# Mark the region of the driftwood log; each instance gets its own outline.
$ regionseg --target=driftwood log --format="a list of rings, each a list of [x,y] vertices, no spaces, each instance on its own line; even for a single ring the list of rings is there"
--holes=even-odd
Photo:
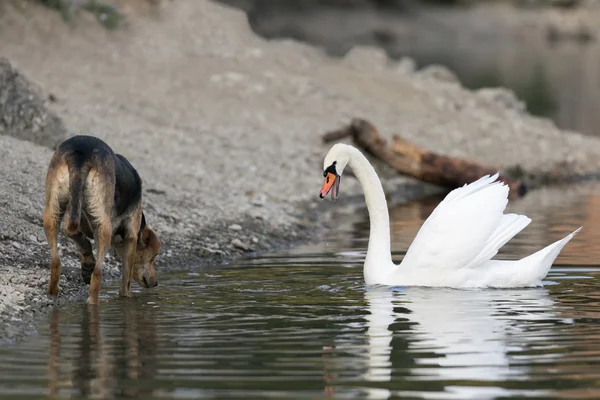
[[[392,147],[388,146],[374,125],[363,119],[353,119],[351,123],[343,128],[323,135],[323,141],[327,143],[350,136],[357,146],[381,160],[400,173],[428,183],[439,185],[451,189],[456,188],[472,182],[487,174],[494,175],[499,169],[459,158],[440,155],[424,149],[396,135],[393,138]],[[523,196],[527,190],[525,185],[518,180],[500,174],[499,180],[510,186],[509,199],[515,199]]]

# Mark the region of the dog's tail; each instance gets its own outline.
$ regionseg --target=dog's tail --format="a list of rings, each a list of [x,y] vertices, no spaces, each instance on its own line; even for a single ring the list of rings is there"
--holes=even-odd
[[[84,187],[85,181],[89,172],[89,167],[84,163],[81,167],[75,163],[68,162],[70,187],[70,203],[69,222],[66,229],[69,234],[74,235],[78,233],[80,224]]]

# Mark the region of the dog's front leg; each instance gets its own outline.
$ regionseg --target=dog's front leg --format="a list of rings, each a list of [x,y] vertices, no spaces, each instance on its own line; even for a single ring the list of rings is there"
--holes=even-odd
[[[137,242],[136,238],[126,238],[123,243],[122,256],[122,278],[119,293],[121,297],[131,297],[131,283],[135,260],[136,254]]]

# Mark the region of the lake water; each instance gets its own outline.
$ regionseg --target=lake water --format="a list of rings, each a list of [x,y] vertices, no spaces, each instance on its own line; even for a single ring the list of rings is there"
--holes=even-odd
[[[502,251],[506,258],[517,258],[548,244],[583,224],[585,229],[565,248],[549,275],[544,288],[511,290],[461,290],[410,288],[365,288],[362,275],[362,261],[367,242],[368,222],[365,209],[340,211],[337,221],[318,243],[275,255],[244,259],[230,266],[161,274],[157,290],[137,291],[131,300],[119,300],[117,284],[104,287],[100,308],[90,308],[77,302],[41,319],[38,333],[17,344],[0,347],[0,399],[126,398],[155,399],[216,398],[245,399],[386,398],[481,399],[516,397],[569,398],[600,398],[600,287],[599,283],[600,187],[589,186],[539,190],[510,205],[510,211],[525,212],[535,220]],[[439,196],[391,207],[394,258],[399,261],[420,225],[439,200]]]

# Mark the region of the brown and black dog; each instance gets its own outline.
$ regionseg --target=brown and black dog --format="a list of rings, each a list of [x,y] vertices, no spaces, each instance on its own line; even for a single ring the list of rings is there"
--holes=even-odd
[[[142,286],[148,288],[158,285],[154,263],[162,245],[155,233],[147,226],[142,208],[142,182],[137,172],[123,156],[114,153],[105,142],[93,136],[74,136],[62,143],[52,157],[46,178],[45,191],[46,196],[43,223],[45,232],[51,251],[51,276],[47,293],[54,296],[58,295],[61,263],[56,243],[61,222],[64,216],[66,235],[76,243],[79,249],[83,281],[90,285],[88,304],[98,304],[103,261],[111,245],[123,263],[120,296],[131,297],[131,278],[135,280]],[[95,260],[90,239],[94,239],[97,253]]]

